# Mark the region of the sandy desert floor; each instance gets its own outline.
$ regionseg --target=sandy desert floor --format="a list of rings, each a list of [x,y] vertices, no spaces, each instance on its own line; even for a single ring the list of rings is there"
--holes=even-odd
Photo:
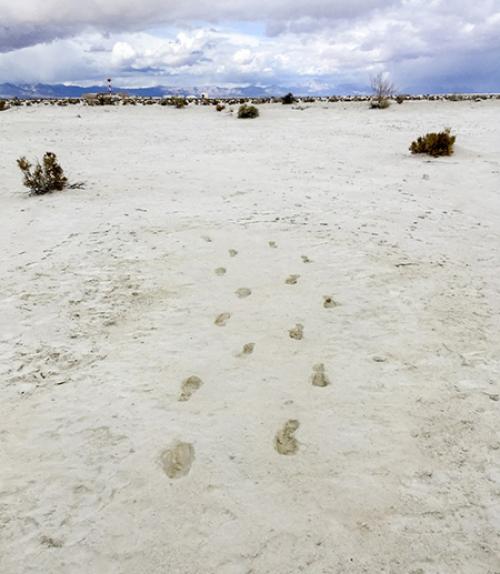
[[[265,104],[258,119],[244,121],[206,107],[22,108],[1,113],[0,214],[0,570],[1,574],[374,574],[499,574],[500,565],[500,102],[411,102],[374,112],[362,103],[314,104],[302,110]],[[56,152],[70,180],[86,182],[85,189],[28,198],[15,162],[18,156],[39,157],[47,150]],[[458,135],[455,156],[442,159],[411,156],[407,150],[412,138],[450,125]]]

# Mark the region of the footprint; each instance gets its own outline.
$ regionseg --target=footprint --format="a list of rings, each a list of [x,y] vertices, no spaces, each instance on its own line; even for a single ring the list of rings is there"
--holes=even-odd
[[[298,420],[289,419],[285,424],[282,429],[277,432],[274,440],[275,448],[279,454],[286,455],[291,455],[296,453],[298,449],[298,442],[294,435],[300,424]]]
[[[306,263],[312,263],[312,259],[311,261],[308,256],[302,255],[301,257],[303,262]]]
[[[192,394],[198,390],[203,384],[203,381],[199,377],[195,376],[191,376],[182,383],[181,388],[181,393],[178,400],[182,402],[187,401],[191,398]]]
[[[323,307],[326,308],[334,308],[338,306],[338,303],[335,302],[331,296],[324,296],[323,299],[324,297]]]
[[[316,364],[313,368],[313,373],[311,381],[312,385],[320,387],[326,387],[331,383],[325,373],[324,364],[320,363],[321,364]]]
[[[245,298],[251,295],[251,290],[247,288],[240,288],[235,291],[236,295],[240,298]]]
[[[190,470],[195,457],[192,444],[177,441],[161,453],[160,459],[164,472],[169,478],[174,479],[186,476]]]
[[[218,326],[225,326],[227,322],[230,318],[231,314],[227,312],[226,312],[219,314],[216,318],[214,323]]]
[[[222,276],[226,274],[226,268],[222,267],[220,267],[215,270],[215,274],[219,276]]]
[[[298,280],[300,277],[300,275],[296,274],[292,274],[286,279],[285,283],[290,285],[294,285],[297,284]]]
[[[289,334],[290,338],[297,340],[302,340],[303,338],[303,325],[301,324],[295,324],[297,325],[293,328],[289,330]]]
[[[64,544],[62,540],[58,538],[54,538],[49,536],[43,535],[40,539],[40,543],[50,548],[59,548],[63,547]]]
[[[248,343],[244,345],[242,350],[239,356],[247,356],[253,353],[255,347],[255,343]]]
[[[269,243],[268,241],[269,247],[273,248],[277,248],[277,243],[274,241],[269,241]]]
[[[239,252],[233,249],[229,249],[229,254],[231,257],[235,257],[238,253]]]

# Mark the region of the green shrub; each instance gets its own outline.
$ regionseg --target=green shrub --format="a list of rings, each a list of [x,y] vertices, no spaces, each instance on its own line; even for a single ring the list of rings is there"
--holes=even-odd
[[[238,118],[241,119],[246,119],[255,118],[259,116],[259,111],[257,107],[253,105],[243,104],[239,107],[238,114]]]
[[[42,165],[38,160],[32,171],[32,164],[24,157],[18,158],[17,163],[24,175],[24,179],[23,184],[29,189],[31,194],[39,195],[55,191],[60,191],[64,189],[68,186],[68,181],[61,167],[58,162],[55,153],[48,152],[44,155]]]
[[[188,105],[188,101],[185,98],[181,97],[177,97],[173,99],[173,102],[175,106],[177,109],[181,109]]]
[[[111,95],[107,94],[98,94],[97,97],[97,101],[98,105],[104,106],[105,105],[114,105],[113,97]]]
[[[179,109],[183,108],[189,104],[186,98],[178,96],[174,97],[169,97],[161,99],[159,103],[163,106],[174,106]],[[146,101],[142,102],[145,104],[153,103],[153,99],[150,102]]]
[[[448,128],[443,131],[438,133],[432,132],[420,137],[411,143],[410,150],[412,154],[426,153],[434,157],[445,156],[449,156],[453,154],[453,147],[456,140],[456,136],[450,134],[451,130]]]
[[[282,104],[285,105],[290,105],[292,104],[296,101],[292,93],[290,91],[289,93],[285,95],[282,99]]]
[[[224,110],[226,106],[224,104],[220,103],[219,102],[216,106],[216,111],[219,112],[223,111]]]
[[[85,102],[88,106],[95,106],[114,105],[113,97],[106,93],[100,93],[98,94],[84,94],[83,98]],[[50,104],[54,106],[55,101],[51,101]]]

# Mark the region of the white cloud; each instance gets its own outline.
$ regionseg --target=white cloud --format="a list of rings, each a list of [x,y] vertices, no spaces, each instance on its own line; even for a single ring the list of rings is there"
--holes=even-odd
[[[332,20],[357,17],[378,8],[384,8],[397,0],[352,0],[348,2],[327,0],[254,0],[250,3],[246,0],[184,0],[144,0],[137,2],[125,0],[23,0],[16,2],[9,0],[0,0],[0,50],[8,50],[79,33],[90,27],[103,30],[122,31],[137,31],[153,26],[184,23],[194,21],[219,22],[233,20],[275,22],[284,24],[307,18]]]
[[[330,0],[314,0],[308,3],[296,0],[256,0],[252,3],[221,0],[175,3],[169,0],[146,0],[142,4],[121,0],[90,0],[78,3],[68,0],[20,0],[20,9],[14,9],[14,2],[1,0],[0,45],[4,48],[33,43],[27,47],[0,53],[0,81],[95,81],[110,75],[123,85],[164,83],[215,84],[244,82],[318,86],[367,85],[370,74],[383,70],[389,71],[400,88],[409,91],[500,89],[500,72],[493,62],[500,54],[500,0],[477,0],[473,3],[463,0],[400,0],[391,2],[375,0],[353,0],[349,3]],[[227,19],[255,21],[256,16],[268,33],[264,35],[240,32],[245,28]],[[160,27],[161,22],[172,22],[176,25]],[[206,22],[195,27],[191,21]],[[147,31],[154,23],[156,32]]]
[[[132,64],[136,60],[137,54],[133,47],[127,42],[120,41],[115,43],[112,49],[111,54],[111,61],[114,65],[119,67]]]

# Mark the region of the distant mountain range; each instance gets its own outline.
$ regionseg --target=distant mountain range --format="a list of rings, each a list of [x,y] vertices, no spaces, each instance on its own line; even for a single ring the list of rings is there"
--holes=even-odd
[[[231,88],[211,86],[184,88],[178,88],[163,86],[157,86],[142,88],[135,88],[113,87],[113,93],[126,93],[130,95],[148,97],[157,97],[177,95],[182,96],[200,96],[204,93],[210,97],[228,98],[233,97],[258,97],[281,96],[289,92],[299,95],[330,95],[323,90],[311,89],[302,87],[262,86],[251,85]],[[2,83],[0,87],[0,97],[7,98],[77,98],[86,93],[106,92],[108,87],[103,85],[85,86],[58,84],[24,84]],[[336,87],[335,94],[360,94],[359,86],[344,85]]]

